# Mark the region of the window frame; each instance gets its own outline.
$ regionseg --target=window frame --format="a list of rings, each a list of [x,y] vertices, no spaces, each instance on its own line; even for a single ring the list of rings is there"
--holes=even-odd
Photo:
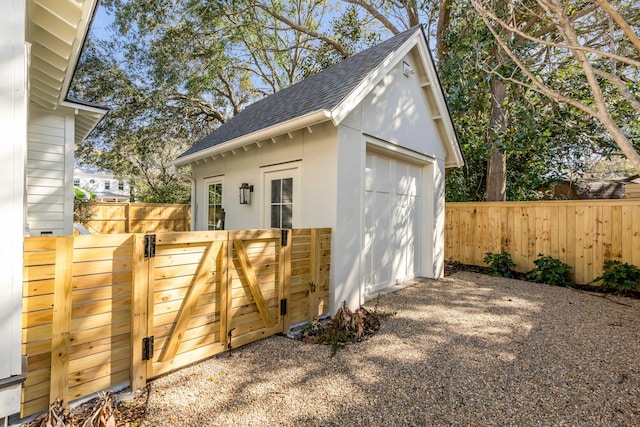
[[[200,210],[201,214],[201,230],[212,231],[224,230],[224,200],[225,202],[224,189],[225,185],[222,176],[217,176],[215,177],[205,178],[203,181],[203,187],[202,191],[203,195],[202,199],[203,203]],[[218,218],[217,221],[223,221],[220,228],[210,228],[210,219],[209,214],[211,206],[220,206],[220,214],[221,218]],[[214,185],[220,185],[220,204],[210,204],[209,198],[210,187]]]
[[[291,228],[300,228],[302,225],[302,161],[293,162],[262,168],[263,176],[262,182],[263,186],[262,196],[263,198],[262,208],[263,212],[263,227],[266,229],[276,229],[279,227],[272,227],[272,181],[277,180],[292,179],[292,189],[291,193],[292,199],[291,203],[285,203],[291,206],[291,213],[292,219],[291,224]],[[282,216],[278,224],[282,226]]]

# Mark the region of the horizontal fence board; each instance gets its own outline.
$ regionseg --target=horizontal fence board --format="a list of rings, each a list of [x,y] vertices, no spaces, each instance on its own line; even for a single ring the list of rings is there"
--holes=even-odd
[[[169,232],[156,234],[156,257],[143,258],[143,236],[139,234],[83,235],[67,240],[65,255],[60,257],[60,242],[70,237],[37,237],[25,239],[24,254],[22,352],[27,356],[27,380],[22,392],[21,415],[26,416],[45,410],[56,394],[64,394],[70,401],[127,382],[140,388],[151,378],[267,336],[288,330],[290,324],[310,320],[328,311],[328,296],[331,240],[330,229],[289,230],[289,247],[281,247],[282,230],[205,231],[201,232]],[[98,210],[112,225],[126,217],[133,227],[132,213],[146,219],[180,221],[176,213],[167,214],[166,207],[154,206],[141,213],[131,205],[119,211],[111,204],[106,204]],[[56,312],[56,301],[62,301],[55,283],[63,264],[65,268],[67,293],[62,312]],[[155,349],[152,361],[141,361],[141,339],[146,336],[154,336]],[[287,315],[280,316],[281,298],[287,298]],[[198,282],[197,293],[186,303],[190,290]],[[204,253],[213,253],[215,257],[203,265]],[[63,358],[52,350],[57,344],[65,352]],[[180,328],[176,323],[186,308]],[[214,243],[219,250],[205,251]],[[158,361],[163,352],[169,361]]]
[[[447,203],[445,210],[445,258],[449,261],[482,266],[486,265],[483,260],[487,252],[499,253],[504,250],[509,253],[516,264],[516,271],[526,272],[535,268],[534,262],[539,254],[550,255],[571,266],[574,280],[578,284],[590,283],[601,274],[604,261],[617,260],[640,266],[640,200],[585,200],[578,201],[503,202]]]
[[[118,203],[86,202],[87,219],[83,224],[89,231],[95,234],[134,233],[160,233],[178,231],[188,231],[190,227],[190,205],[145,204],[131,203]]]

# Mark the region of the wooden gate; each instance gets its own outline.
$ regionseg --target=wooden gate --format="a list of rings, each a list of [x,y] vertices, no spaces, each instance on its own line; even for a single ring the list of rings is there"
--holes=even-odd
[[[23,305],[23,353],[27,360],[27,379],[22,394],[21,417],[44,411],[56,398],[72,401],[107,388],[119,386],[129,381],[133,390],[145,387],[147,380],[222,352],[289,329],[290,324],[314,319],[328,312],[331,235],[331,229],[300,229],[290,230],[211,231],[164,233],[152,235],[134,234],[35,237],[25,239]]]
[[[134,378],[140,381],[134,388],[142,384],[149,378],[155,377],[219,353],[284,331],[285,325],[283,317],[286,312],[285,281],[288,275],[282,273],[286,268],[285,261],[290,251],[287,240],[291,237],[286,230],[256,230],[252,231],[219,231],[191,233],[164,233],[143,237],[146,255],[140,262],[147,263],[148,278],[140,277],[140,283],[148,282],[146,295],[134,295],[134,301],[141,301],[134,309],[134,319],[139,314],[140,326],[133,325],[133,342],[139,342],[140,354],[134,356]],[[137,370],[135,360],[139,356],[142,362]]]

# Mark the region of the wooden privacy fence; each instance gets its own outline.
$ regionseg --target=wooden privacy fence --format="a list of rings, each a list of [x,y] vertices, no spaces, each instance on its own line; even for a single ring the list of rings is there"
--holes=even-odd
[[[97,234],[132,233],[151,233],[185,231],[190,230],[190,205],[174,204],[113,203],[91,202],[86,202],[87,213],[91,218],[82,224],[91,232]]]
[[[456,261],[464,264],[484,265],[483,258],[487,252],[499,253],[503,250],[509,253],[517,265],[516,271],[525,272],[535,268],[534,262],[538,254],[550,255],[573,267],[574,281],[579,284],[588,284],[601,274],[605,260],[618,260],[640,266],[640,200],[591,200],[584,201],[500,202],[468,203],[447,203],[445,225],[445,258],[449,261]]]
[[[71,401],[110,387],[130,383],[133,390],[143,387],[149,379],[222,352],[289,329],[290,325],[313,319],[328,312],[331,229],[297,229],[293,230],[268,230],[165,233],[152,235],[122,234],[90,236],[36,237],[25,239],[23,313],[23,354],[28,356],[27,377],[22,394],[21,413],[23,417],[45,410],[57,397]]]

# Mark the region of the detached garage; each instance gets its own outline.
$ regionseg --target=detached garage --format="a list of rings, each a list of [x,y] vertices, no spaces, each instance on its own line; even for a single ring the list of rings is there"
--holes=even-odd
[[[331,314],[346,300],[352,308],[362,303],[366,294],[379,292],[402,281],[416,277],[441,277],[443,273],[444,168],[462,166],[463,159],[422,29],[419,25],[326,70],[253,104],[197,143],[173,162],[176,167],[191,166],[193,224],[196,230],[226,229],[328,227],[332,228],[331,294]]]

